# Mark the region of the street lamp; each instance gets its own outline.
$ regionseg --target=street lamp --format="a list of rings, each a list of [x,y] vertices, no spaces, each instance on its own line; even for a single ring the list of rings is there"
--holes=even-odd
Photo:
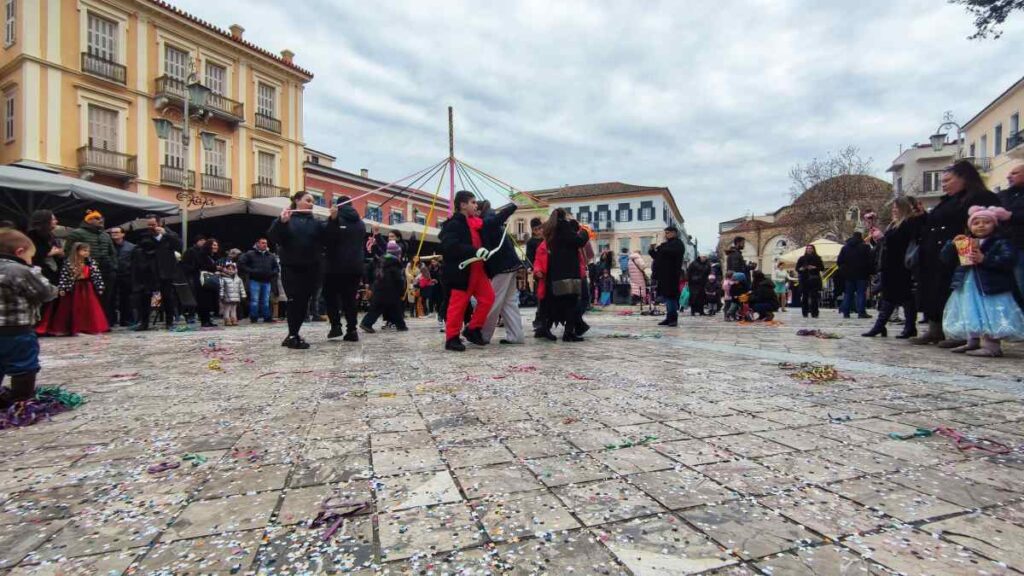
[[[182,212],[182,241],[184,246],[188,247],[188,209],[195,195],[192,189],[194,182],[189,182],[190,119],[191,118],[190,107],[194,108],[196,116],[201,119],[206,117],[206,107],[211,90],[199,83],[194,61],[190,57],[189,62],[189,73],[186,81],[187,89],[183,95],[183,126],[181,139],[183,152],[181,188],[183,192],[179,193],[179,200],[186,204]],[[169,139],[173,125],[171,121],[162,117],[153,119],[158,138],[162,140]],[[204,150],[209,151],[213,149],[216,135],[210,132],[202,131],[200,135]]]
[[[964,141],[964,130],[959,124],[952,120],[952,115],[947,112],[942,123],[937,129],[935,134],[931,135],[929,139],[933,151],[940,152],[945,145],[948,133],[943,131],[945,128],[955,128],[957,136],[957,149],[956,158],[960,159],[962,156]]]

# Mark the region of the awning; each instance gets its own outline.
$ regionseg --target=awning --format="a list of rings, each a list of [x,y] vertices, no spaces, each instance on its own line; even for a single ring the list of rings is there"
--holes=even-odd
[[[108,186],[60,174],[48,169],[13,165],[0,166],[0,214],[25,222],[32,212],[39,209],[51,209],[62,223],[71,224],[80,222],[86,209],[95,209],[103,213],[107,222],[113,224],[150,213],[162,215],[171,215],[179,213],[179,205]]]
[[[815,247],[817,253],[825,264],[834,264],[842,247],[840,243],[825,239],[821,239],[811,242]],[[780,256],[777,260],[785,263],[788,267],[793,267],[801,256],[805,254],[805,248],[804,246],[788,252]]]

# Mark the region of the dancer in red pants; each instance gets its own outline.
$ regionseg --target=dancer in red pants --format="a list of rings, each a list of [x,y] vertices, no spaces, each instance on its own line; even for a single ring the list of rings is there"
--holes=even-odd
[[[454,200],[455,213],[443,226],[439,236],[444,260],[443,281],[450,290],[446,321],[446,337],[445,350],[464,351],[465,347],[459,336],[465,312],[471,297],[476,299],[476,306],[468,325],[463,334],[469,342],[482,346],[486,344],[482,334],[482,329],[494,300],[494,293],[485,271],[483,261],[477,261],[464,268],[460,268],[460,263],[473,258],[487,259],[488,251],[482,245],[480,234],[482,222],[478,215],[477,203],[473,193],[464,190],[456,193]]]

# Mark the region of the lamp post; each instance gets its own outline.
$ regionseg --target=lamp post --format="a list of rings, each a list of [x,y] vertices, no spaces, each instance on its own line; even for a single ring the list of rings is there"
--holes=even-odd
[[[190,121],[192,113],[189,108],[194,108],[197,118],[204,119],[208,117],[207,100],[211,90],[199,82],[194,62],[190,57],[189,62],[189,71],[186,81],[186,89],[183,95],[183,126],[181,139],[183,157],[182,166],[181,191],[178,195],[178,199],[186,204],[182,210],[182,241],[184,246],[188,246],[188,209],[195,199],[196,195],[193,190],[194,182],[189,182]],[[162,140],[169,140],[173,123],[165,118],[153,118],[158,138]],[[214,134],[205,131],[200,133],[202,146],[207,151],[212,150],[214,143]]]
[[[947,128],[955,128],[957,132],[957,148],[956,159],[960,160],[963,156],[964,136],[964,130],[958,123],[952,120],[952,114],[948,111],[944,116],[944,122],[937,128],[936,133],[930,136],[930,143],[933,151],[940,152],[945,144],[948,133],[942,131]]]

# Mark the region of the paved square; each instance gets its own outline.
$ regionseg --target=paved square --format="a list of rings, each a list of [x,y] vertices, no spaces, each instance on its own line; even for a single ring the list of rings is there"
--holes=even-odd
[[[585,343],[474,347],[462,354],[443,353],[434,319],[410,320],[411,332],[381,331],[354,344],[324,340],[325,324],[307,324],[308,352],[281,348],[282,326],[255,326],[176,333],[154,332],[43,340],[43,385],[61,384],[86,396],[86,405],[36,426],[0,432],[0,575],[265,573],[723,574],[1005,574],[1024,570],[1024,405],[1021,401],[1024,346],[1009,344],[1006,359],[982,360],[892,340],[859,338],[866,322],[825,316],[815,322],[784,312],[778,326],[726,324],[719,318],[685,318],[677,330],[657,328],[655,318],[602,311],[587,317],[593,327]],[[1008,455],[958,448],[945,436],[899,440],[888,436],[941,425],[1011,446]],[[778,362],[828,362],[851,379],[806,385],[778,367]],[[797,337],[803,326],[838,332],[840,341]],[[153,475],[146,470],[159,462],[178,462],[181,467]],[[206,462],[182,461],[185,454],[201,454]],[[209,369],[210,354],[220,357],[220,370]]]

